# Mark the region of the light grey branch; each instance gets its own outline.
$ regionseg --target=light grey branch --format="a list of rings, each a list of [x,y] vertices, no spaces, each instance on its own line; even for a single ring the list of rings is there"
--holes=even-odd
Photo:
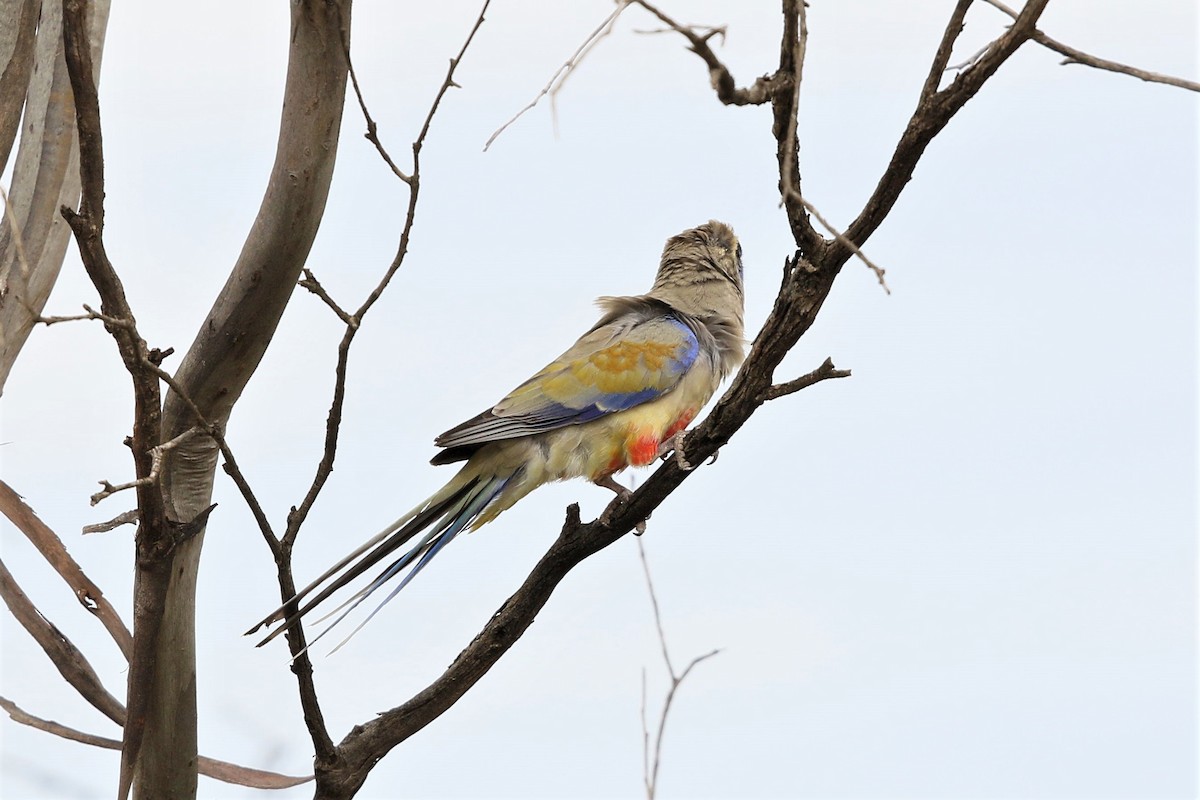
[[[1035,29],[1031,35],[1032,39],[1047,48],[1065,56],[1062,65],[1078,64],[1135,77],[1143,81],[1164,84],[1200,93],[1200,83],[1185,79],[1153,72],[1094,56],[1067,45],[1046,35],[1042,31]],[[983,0],[1014,19],[1018,16],[1017,12],[998,0]]]
[[[312,781],[314,776],[292,776],[246,767],[199,755],[197,762],[198,773],[226,783],[262,789],[281,789],[299,785]],[[6,698],[0,696],[0,706],[13,721],[47,732],[65,739],[105,749],[121,750],[121,741],[82,732],[56,722],[31,715]]]
[[[559,67],[546,85],[530,102],[490,135],[483,148],[485,153],[500,135],[526,113],[534,108],[542,98],[550,96],[552,104],[557,93],[563,84],[591,50],[606,36],[610,33],[618,17],[628,6],[632,0],[618,0],[616,7],[563,64]]]

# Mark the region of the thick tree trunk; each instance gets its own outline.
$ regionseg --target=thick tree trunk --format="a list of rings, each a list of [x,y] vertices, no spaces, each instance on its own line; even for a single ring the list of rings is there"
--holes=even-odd
[[[267,348],[286,305],[294,291],[323,214],[334,167],[348,72],[345,52],[348,45],[351,1],[293,0],[290,57],[276,159],[260,210],[234,269],[176,374],[179,385],[209,423],[224,424]],[[196,795],[195,589],[203,532],[174,547],[164,558],[143,558],[141,542],[135,583],[135,639],[141,614],[157,614],[156,641],[149,684],[129,686],[131,710],[137,705],[145,709],[145,726],[135,753],[126,752],[124,770],[132,766],[134,796],[142,799],[190,798]],[[163,468],[162,485],[168,517],[182,524],[195,519],[209,506],[219,451],[210,438],[196,435],[171,452]],[[162,440],[166,441],[191,427],[196,421],[188,401],[172,392],[165,402]]]
[[[62,205],[75,206],[81,196],[74,106],[61,38],[62,9],[59,3],[6,0],[1,4],[0,57],[5,58],[0,88],[0,164],[6,163],[19,121],[23,121],[7,210],[0,222],[0,394],[19,353],[43,309],[61,269],[71,233],[58,211]],[[110,5],[109,0],[99,0],[92,5],[89,33],[93,64],[98,72]],[[43,6],[39,24],[37,6]],[[37,25],[36,43],[32,39]]]

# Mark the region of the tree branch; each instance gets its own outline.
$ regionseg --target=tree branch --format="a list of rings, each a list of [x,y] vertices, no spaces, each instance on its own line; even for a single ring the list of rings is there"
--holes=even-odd
[[[957,37],[968,0],[961,0],[956,6],[935,57],[916,109],[898,143],[888,166],[871,196],[858,216],[845,231],[845,238],[861,247],[889,213],[912,176],[925,149],[950,120],[1016,50],[1034,34],[1036,22],[1049,0],[1029,0],[1011,27],[991,44],[985,53],[973,64],[958,75],[948,87],[933,92],[948,62],[954,41]],[[842,265],[852,252],[844,243],[833,242],[827,263]]]
[[[658,775],[660,769],[663,739],[670,710],[676,693],[683,681],[698,664],[718,654],[720,650],[716,649],[692,659],[682,673],[677,674],[670,659],[659,607],[643,545],[639,537],[637,543],[640,558],[652,607],[654,619],[662,654],[670,679],[671,684],[666,695],[657,727],[652,751],[650,745],[650,737],[645,714],[645,673],[643,669],[643,696],[642,705],[644,784],[646,790],[647,800],[654,800],[656,795]]]
[[[706,27],[703,33],[698,33],[694,27],[682,25],[645,0],[631,0],[688,40],[690,50],[700,57],[708,69],[712,87],[720,101],[726,105],[761,105],[771,101],[778,92],[792,89],[792,76],[790,72],[781,70],[773,74],[760,77],[748,88],[738,87],[730,71],[712,50],[708,43],[716,35],[725,36],[725,27]]]
[[[485,0],[478,16],[457,56],[451,60],[445,77],[434,97],[420,130],[412,145],[413,167],[408,175],[399,172],[378,140],[376,128],[357,85],[360,106],[381,156],[409,187],[409,203],[396,254],[379,282],[353,314],[348,314],[328,296],[312,274],[306,271],[305,287],[319,295],[347,325],[339,344],[333,396],[327,418],[323,453],[310,486],[300,504],[290,510],[284,535],[277,539],[260,523],[275,558],[281,597],[286,602],[296,594],[291,558],[292,549],[300,530],[332,471],[336,456],[343,411],[350,349],[364,317],[381,296],[407,255],[420,189],[420,152],[442,99],[450,88],[457,86],[453,78],[457,67],[483,22],[490,0]],[[286,634],[292,658],[292,670],[297,678],[301,705],[316,751],[316,769],[318,776],[322,771],[340,768],[342,755],[335,748],[324,723],[312,676],[312,667],[302,626],[296,625]],[[343,37],[343,47],[348,63],[349,43]]]
[[[543,97],[550,96],[552,105],[555,97],[567,79],[597,44],[610,33],[618,17],[630,4],[631,0],[617,0],[616,7],[563,64],[559,67],[546,85],[530,102],[490,135],[482,148],[485,153],[499,136],[526,113],[534,108]]]
[[[842,378],[851,376],[851,370],[842,370],[835,368],[831,359],[827,358],[818,368],[798,378],[783,384],[776,384],[769,387],[764,394],[764,400],[773,400],[799,391],[826,379]]]
[[[62,3],[24,2],[11,21],[24,27],[14,45],[13,57],[0,75],[0,102],[6,110],[0,114],[0,145],[6,163],[12,134],[20,123],[20,144],[12,171],[11,190],[0,226],[0,392],[60,273],[71,231],[59,213],[60,206],[76,204],[80,193],[75,115],[62,35]],[[109,0],[96,0],[90,19],[89,38],[95,64],[99,63],[109,11]],[[32,65],[27,62],[28,37],[36,24],[36,42],[32,44]]]
[[[226,783],[262,789],[280,789],[300,785],[313,780],[313,776],[296,777],[237,765],[211,758],[200,756],[197,761],[198,773]],[[53,721],[47,720],[31,715],[6,698],[0,697],[0,706],[13,721],[47,732],[65,739],[106,749],[121,750],[121,741],[82,732]]]
[[[98,586],[91,581],[71,556],[59,538],[35,513],[7,483],[0,481],[0,510],[30,541],[73,591],[79,603],[102,623],[126,659],[130,659],[132,652],[132,635]]]
[[[198,409],[211,432],[221,430],[263,355],[294,290],[323,213],[335,161],[347,76],[343,41],[349,18],[350,0],[298,0],[291,5],[288,71],[275,161],[259,212],[234,268],[175,375],[180,390],[168,393],[162,416],[162,439],[169,439],[198,424],[192,409]],[[222,449],[212,436],[200,436],[169,452],[161,473],[161,495],[173,521],[187,529],[187,537],[174,537],[171,549],[148,550],[139,536],[139,555],[135,580],[135,636],[147,644],[130,666],[130,724],[126,726],[120,797],[126,796],[133,780],[139,797],[194,796],[196,791],[195,591],[206,509],[210,509],[214,472]],[[321,718],[305,712],[319,756],[330,756],[333,750]],[[143,507],[143,530],[149,524]]]
[[[125,709],[118,699],[108,692],[94,669],[83,654],[57,627],[41,614],[20,587],[4,564],[0,561],[0,595],[14,617],[37,642],[62,676],[85,700],[118,725],[123,725],[125,721]]]
[[[1164,75],[1093,56],[1049,37],[1040,30],[1034,29],[1031,38],[1043,46],[1064,56],[1063,65],[1078,64],[1135,77],[1143,81],[1163,84],[1200,93],[1200,83],[1172,76]],[[998,0],[983,0],[990,5],[1015,19],[1018,13]]]

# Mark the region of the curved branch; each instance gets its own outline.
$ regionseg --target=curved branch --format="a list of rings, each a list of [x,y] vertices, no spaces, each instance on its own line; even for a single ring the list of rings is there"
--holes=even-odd
[[[918,105],[896,147],[891,160],[876,188],[858,216],[845,230],[845,236],[860,247],[878,227],[893,207],[914,173],[917,164],[929,144],[944,128],[950,120],[1016,50],[1034,35],[1036,23],[1049,0],[1029,0],[1011,27],[990,45],[979,59],[958,75],[949,86],[939,91],[933,91],[948,61],[953,43],[961,27],[967,1],[959,0],[936,55]],[[836,241],[830,245],[829,264],[840,267],[852,253],[845,244]]]
[[[14,617],[41,647],[62,676],[78,693],[85,700],[115,723],[122,726],[126,719],[125,709],[118,699],[108,692],[97,673],[82,653],[56,626],[43,616],[20,587],[4,564],[0,561],[0,595]]]
[[[280,789],[300,785],[313,780],[312,776],[292,776],[246,767],[215,759],[201,756],[197,759],[198,773],[226,783],[262,789]],[[4,710],[13,721],[47,732],[65,739],[106,749],[119,750],[122,745],[120,741],[79,731],[56,722],[31,715],[4,697],[0,697],[0,709]]]
[[[132,651],[132,636],[118,614],[98,586],[91,581],[71,556],[57,535],[48,527],[7,483],[0,481],[0,510],[34,545],[46,560],[71,588],[81,605],[100,620],[120,649],[126,660],[130,659]]]
[[[260,210],[237,263],[176,374],[187,400],[174,390],[167,395],[158,437],[171,440],[197,423],[192,410],[197,407],[210,424],[223,426],[262,357],[295,286],[321,220],[333,171],[346,86],[343,28],[349,17],[350,1],[300,0],[292,4],[289,63],[276,159]],[[139,487],[142,528],[137,539],[134,610],[135,651],[129,674],[129,723],[125,730],[120,797],[135,783],[138,797],[194,796],[196,791],[195,592],[203,526],[210,500],[219,447],[211,436],[195,437],[168,453],[159,486]],[[165,508],[170,536],[146,536],[145,530],[155,530],[146,511],[156,503]],[[319,754],[329,755],[333,749],[321,719],[306,714]],[[85,159],[85,187],[94,183],[99,166]],[[152,411],[139,407],[134,423],[143,425]],[[75,92],[80,109],[91,107],[92,98]],[[92,213],[102,210],[95,200],[83,208]],[[149,452],[135,441],[135,456]],[[152,490],[156,498],[141,497]]]
[[[0,102],[0,172],[6,166],[19,125],[34,64],[34,48],[41,4],[38,0],[5,0],[0,7]]]
[[[1078,64],[1134,77],[1146,82],[1158,83],[1184,89],[1195,92],[1200,92],[1200,83],[1185,79],[1149,71],[1094,56],[1069,46],[1050,37],[1039,30],[1034,30],[1031,38],[1043,46],[1064,56],[1063,65]],[[983,0],[1013,18],[1017,18],[1017,12],[998,0]]]
[[[22,118],[20,103],[0,116],[7,123],[22,120],[21,137],[12,175],[11,190],[0,219],[0,391],[38,318],[59,275],[69,241],[69,227],[59,214],[59,207],[77,203],[80,191],[74,108],[62,37],[62,5],[56,2],[43,5],[38,29],[32,76],[20,87],[25,106]],[[93,63],[99,65],[107,22],[109,0],[97,0],[91,15],[89,33]],[[21,68],[11,61],[0,82],[11,81],[15,87]]]

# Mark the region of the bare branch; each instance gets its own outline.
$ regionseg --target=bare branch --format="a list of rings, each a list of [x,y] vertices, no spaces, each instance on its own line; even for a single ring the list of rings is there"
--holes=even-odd
[[[137,509],[132,509],[121,514],[108,521],[84,526],[82,530],[82,534],[101,533],[110,531],[125,524],[136,524],[140,518]]]
[[[357,327],[359,321],[354,319],[335,302],[316,278],[312,271],[306,267],[302,271],[304,277],[299,281],[299,285],[314,294],[329,306],[343,323],[351,327]]]
[[[717,34],[724,38],[725,27],[693,26],[682,25],[645,0],[632,0],[656,17],[671,29],[687,39],[691,50],[701,58],[708,68],[712,86],[720,101],[727,105],[760,105],[771,101],[776,93],[790,88],[791,74],[780,71],[770,76],[760,76],[749,88],[739,88],[729,70],[712,50],[708,43]]]
[[[1032,37],[1036,23],[1049,0],[1029,0],[1012,26],[989,46],[986,52],[973,65],[962,72],[944,89],[936,89],[948,62],[954,41],[957,37],[968,0],[960,0],[954,10],[932,65],[916,109],[896,146],[892,158],[879,183],[858,216],[846,229],[844,239],[862,246],[891,210],[911,178],[926,147],[944,128],[950,120],[1018,48]],[[841,239],[831,243],[828,263],[842,264],[853,253]]]
[[[789,198],[793,201],[802,205],[837,241],[845,246],[875,274],[879,283],[886,293],[890,295],[890,289],[885,280],[885,270],[873,262],[856,244],[828,222],[813,204],[797,192],[792,191],[786,195],[785,202]]]
[[[93,507],[104,499],[118,492],[132,488],[157,485],[165,455],[198,433],[207,432],[204,427],[197,425],[185,431],[167,442],[151,447],[151,469],[147,475],[130,482],[114,486],[106,480],[99,481],[104,488],[90,497],[90,502]]]
[[[550,96],[552,101],[561,87],[590,51],[605,37],[610,33],[618,17],[630,4],[632,0],[617,0],[616,7],[563,64],[559,67],[546,85],[529,103],[491,134],[485,143],[483,149],[485,153],[500,135],[526,113],[534,108],[543,97]]]
[[[413,169],[409,177],[410,195],[405,222],[396,254],[377,285],[353,314],[347,314],[325,294],[323,298],[343,319],[347,326],[339,345],[335,376],[334,394],[327,419],[325,444],[322,457],[313,480],[302,502],[289,513],[287,528],[281,541],[289,549],[333,469],[335,459],[345,394],[345,387],[350,348],[364,317],[381,296],[405,259],[414,223],[420,187],[420,152],[440,103],[449,88],[457,85],[454,81],[454,73],[483,22],[491,0],[485,0],[478,16],[457,56],[452,59],[443,81],[431,104],[420,131],[412,145],[413,157]],[[306,280],[313,284],[309,291],[325,293],[310,271],[305,270]],[[294,593],[294,587],[283,596],[286,601]]]
[[[60,630],[41,614],[21,589],[7,568],[0,561],[0,595],[14,617],[37,642],[63,677],[85,700],[118,725],[123,725],[125,721],[125,709],[119,700],[108,692],[94,669],[83,654]]]
[[[851,377],[851,370],[842,370],[835,368],[831,359],[827,358],[818,368],[798,378],[783,384],[776,384],[769,387],[764,394],[764,399],[769,401],[797,392],[814,384],[827,379]]]
[[[74,104],[70,80],[63,58],[62,4],[23,0],[8,0],[4,5],[1,39],[6,38],[7,63],[0,74],[0,164],[7,164],[16,130],[21,130],[20,143],[11,171],[11,187],[0,229],[0,391],[42,311],[60,273],[70,236],[70,228],[58,214],[60,206],[77,204],[80,192]],[[89,19],[89,37],[93,52],[98,56],[102,49],[109,8],[109,0],[95,0]]]
[[[920,93],[920,101],[925,102],[936,93],[951,57],[955,42],[963,30],[965,18],[973,0],[958,0],[951,14]],[[970,60],[973,63],[992,46],[989,44]]]
[[[110,328],[124,328],[128,329],[132,326],[128,318],[118,318],[99,313],[84,303],[85,314],[62,316],[36,316],[35,322],[49,326],[65,322],[92,320],[101,321]]]
[[[237,765],[227,762],[200,756],[198,760],[198,773],[226,783],[262,789],[280,789],[300,785],[313,780],[313,776],[295,777]],[[121,741],[79,731],[56,722],[36,717],[23,710],[6,698],[0,696],[0,706],[13,721],[73,741],[110,750],[121,750]]]
[[[643,669],[642,704],[644,783],[648,800],[654,800],[656,793],[658,775],[661,761],[662,745],[669,714],[674,697],[679,687],[694,667],[703,661],[718,654],[718,649],[692,659],[681,674],[676,673],[670,659],[659,607],[642,541],[639,537],[637,541],[638,550],[652,606],[656,628],[664,661],[671,681],[671,685],[666,696],[657,727],[652,753],[649,741],[649,730],[646,722],[645,693],[645,673]]]
[[[63,7],[63,33],[66,63],[74,97],[79,144],[80,176],[82,191],[78,214],[65,206],[60,210],[73,231],[86,270],[101,299],[101,313],[120,324],[106,324],[116,343],[123,362],[133,381],[134,395],[134,423],[131,447],[137,478],[129,487],[138,489],[138,504],[147,536],[153,538],[166,528],[166,515],[161,493],[146,479],[152,468],[151,449],[159,443],[161,416],[161,401],[157,379],[141,368],[149,350],[139,334],[121,282],[107,255],[103,241],[104,217],[104,161],[98,97],[88,34],[88,4],[83,0],[65,0]]]
[[[410,186],[414,185],[412,177],[404,173],[398,168],[378,137],[377,124],[370,114],[360,87],[351,57],[348,31],[343,30],[343,35],[342,39],[351,83],[367,126],[364,136],[376,149],[385,162],[396,176],[402,181]]]
[[[34,512],[10,486],[0,480],[0,510],[28,539],[69,586],[82,606],[100,620],[128,661],[132,651],[132,635],[97,585],[90,580],[70,555],[59,538]]]
[[[1091,55],[1051,38],[1036,28],[1030,38],[1049,49],[1059,53],[1066,58],[1060,63],[1064,65],[1078,64],[1135,77],[1143,81],[1168,85],[1200,93],[1200,83],[1181,78],[1148,71]],[[998,0],[983,0],[989,4],[1015,19],[1018,13]]]
[[[451,59],[444,80],[436,93],[420,130],[412,145],[412,170],[406,181],[410,189],[408,207],[396,254],[379,282],[355,312],[343,319],[346,329],[339,344],[333,396],[327,418],[324,448],[312,482],[301,503],[288,514],[285,532],[278,540],[269,530],[264,517],[260,517],[260,526],[275,558],[281,597],[285,602],[295,595],[296,589],[291,562],[291,551],[302,525],[330,475],[335,461],[342,417],[349,352],[362,320],[388,286],[407,254],[420,191],[420,153],[442,99],[451,87],[455,87],[454,74],[484,20],[491,0],[484,0],[478,16],[456,57]],[[292,670],[297,679],[301,704],[315,749],[318,774],[342,765],[341,752],[335,748],[326,728],[312,677],[312,668],[302,626],[296,625],[288,633],[287,640],[293,657]],[[230,454],[226,452],[226,469],[236,481],[243,481]],[[360,95],[360,101],[370,127],[372,122]],[[335,311],[342,309],[328,300]],[[310,272],[306,275],[317,285]]]

